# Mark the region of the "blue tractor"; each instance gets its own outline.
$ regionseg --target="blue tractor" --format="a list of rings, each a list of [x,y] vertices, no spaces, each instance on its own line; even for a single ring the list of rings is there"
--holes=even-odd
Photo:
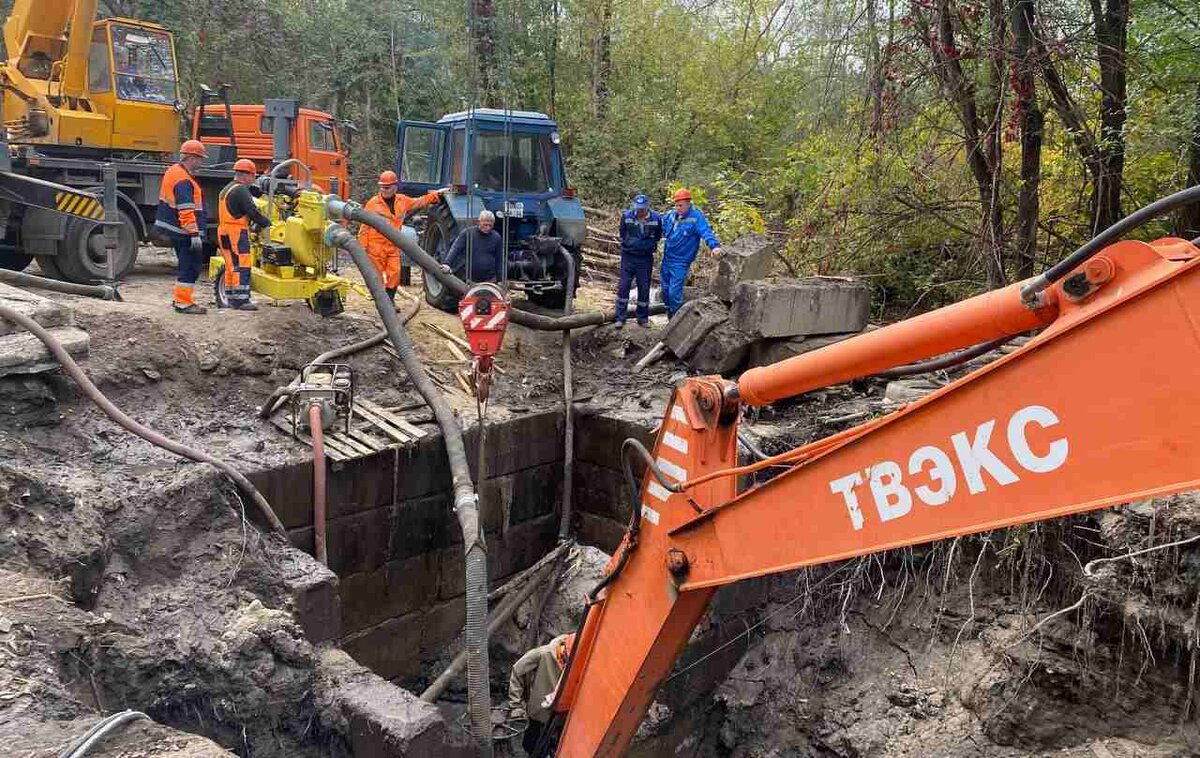
[[[452,187],[427,213],[420,238],[422,247],[443,262],[457,234],[474,223],[481,209],[493,210],[497,219],[496,230],[508,240],[508,280],[511,287],[525,292],[528,299],[546,308],[562,308],[566,297],[567,263],[558,248],[563,247],[575,258],[576,282],[582,261],[580,252],[587,232],[583,207],[567,183],[557,124],[545,114],[513,110],[477,109],[443,116],[437,123],[400,121],[396,166],[401,192],[415,196],[439,187]],[[431,276],[424,276],[425,300],[438,309],[454,311],[458,299]]]

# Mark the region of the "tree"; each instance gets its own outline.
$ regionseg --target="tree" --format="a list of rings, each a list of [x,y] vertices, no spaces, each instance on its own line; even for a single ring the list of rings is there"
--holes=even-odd
[[[1039,191],[1041,176],[1041,154],[1044,118],[1038,102],[1035,79],[1037,66],[1033,41],[1034,27],[1034,0],[1014,0],[1012,8],[1013,21],[1014,55],[1013,88],[1015,92],[1015,126],[1019,130],[1021,141],[1020,185],[1015,226],[1017,273],[1019,280],[1033,276],[1036,259],[1039,206]]]

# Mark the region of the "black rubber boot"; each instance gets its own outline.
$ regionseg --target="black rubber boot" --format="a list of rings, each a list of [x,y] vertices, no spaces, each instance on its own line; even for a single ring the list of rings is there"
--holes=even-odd
[[[400,271],[400,285],[406,287],[411,286],[411,266],[401,266]]]
[[[394,288],[388,288],[385,290],[390,300],[394,303],[395,295],[397,290]]]

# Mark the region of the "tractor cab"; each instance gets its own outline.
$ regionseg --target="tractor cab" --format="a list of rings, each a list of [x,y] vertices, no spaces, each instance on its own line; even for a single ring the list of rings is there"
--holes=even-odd
[[[476,109],[445,116],[435,123],[400,121],[398,131],[396,168],[402,193],[416,196],[441,187],[452,188],[428,213],[421,236],[422,247],[443,261],[459,232],[473,224],[484,208],[497,214],[496,230],[508,240],[508,283],[539,305],[561,309],[566,295],[567,265],[558,248],[563,247],[575,257],[578,271],[586,227],[581,203],[567,183],[557,124],[542,113],[493,109]],[[426,299],[436,307],[453,312],[458,300],[431,277],[426,277]]]

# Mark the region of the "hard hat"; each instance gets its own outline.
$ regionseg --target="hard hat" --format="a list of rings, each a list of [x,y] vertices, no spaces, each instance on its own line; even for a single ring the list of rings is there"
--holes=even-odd
[[[689,190],[684,188],[678,190],[674,193],[673,200],[675,202],[688,201],[689,203],[692,199],[692,196]]]
[[[390,170],[386,170],[380,174],[378,181],[380,187],[398,184],[398,178],[395,172]]]
[[[643,194],[638,194],[633,198],[632,208],[635,210],[644,210],[649,208],[649,200],[647,196]]]
[[[243,158],[238,160],[234,163],[233,170],[236,172],[242,172],[254,174],[257,173],[257,166],[251,159]]]
[[[205,145],[200,141],[192,139],[184,142],[179,151],[181,156],[191,156],[203,158],[207,158],[207,153]]]

